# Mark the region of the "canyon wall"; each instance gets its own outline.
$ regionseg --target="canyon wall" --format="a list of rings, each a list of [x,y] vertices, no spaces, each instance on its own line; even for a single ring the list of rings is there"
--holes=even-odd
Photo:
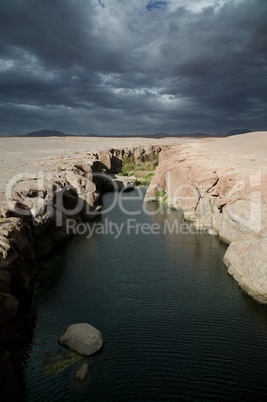
[[[160,200],[183,214],[185,220],[193,221],[196,229],[200,231],[205,231],[211,235],[218,235],[221,240],[229,245],[223,260],[229,272],[238,282],[242,289],[259,302],[267,304],[267,150],[267,132],[257,132],[220,139],[204,140],[193,143],[170,147],[160,154],[159,163],[146,195],[146,201]]]
[[[19,350],[23,348],[25,342],[31,335],[34,325],[34,318],[32,314],[32,300],[34,283],[38,275],[40,259],[50,253],[61,242],[69,236],[66,230],[66,221],[69,216],[77,222],[82,221],[86,212],[92,219],[100,204],[100,194],[102,182],[94,183],[92,179],[93,171],[100,172],[103,167],[98,155],[91,154],[81,159],[74,157],[65,159],[52,157],[38,173],[25,172],[17,174],[7,182],[6,192],[2,193],[0,207],[0,335],[1,339],[0,356],[0,399],[7,401],[16,401],[25,400],[22,383],[16,357]]]

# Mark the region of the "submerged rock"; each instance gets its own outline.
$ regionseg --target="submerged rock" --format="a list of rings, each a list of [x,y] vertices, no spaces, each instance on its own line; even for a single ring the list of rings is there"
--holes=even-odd
[[[80,323],[71,325],[65,329],[64,334],[60,337],[58,342],[62,346],[83,356],[89,356],[95,353],[102,348],[103,344],[103,336],[100,331],[95,328],[89,324],[85,323]]]
[[[87,378],[89,371],[89,367],[88,363],[85,363],[75,372],[74,379],[79,381],[83,381]]]
[[[43,366],[43,370],[46,375],[55,375],[59,374],[72,365],[83,358],[79,355],[73,352],[67,352],[66,356],[59,353],[51,357]]]

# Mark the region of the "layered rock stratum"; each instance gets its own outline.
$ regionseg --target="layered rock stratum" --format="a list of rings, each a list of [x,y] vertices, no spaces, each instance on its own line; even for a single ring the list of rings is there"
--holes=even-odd
[[[242,289],[259,302],[267,304],[267,174],[267,132],[256,132],[205,142],[203,141],[170,147],[161,153],[159,164],[146,195],[146,200],[164,199],[168,206],[177,210],[183,214],[185,220],[193,221],[196,229],[211,234],[218,235],[221,240],[229,245],[223,260],[229,272],[238,282]]]

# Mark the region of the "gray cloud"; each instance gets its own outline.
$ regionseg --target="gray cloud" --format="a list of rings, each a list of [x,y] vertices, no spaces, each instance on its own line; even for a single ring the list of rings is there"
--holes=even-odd
[[[266,129],[267,77],[267,2],[263,0],[202,0],[158,2],[141,0],[130,2],[119,0],[94,1],[70,0],[2,0],[0,6],[0,135],[26,132],[44,128],[51,128],[75,134],[94,132],[100,134],[152,133],[158,131],[177,133],[200,131],[223,132],[236,128]]]

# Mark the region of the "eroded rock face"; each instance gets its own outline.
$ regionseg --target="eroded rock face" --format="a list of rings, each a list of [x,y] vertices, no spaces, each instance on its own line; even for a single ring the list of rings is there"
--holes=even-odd
[[[18,401],[22,402],[26,402],[26,398],[23,391],[21,386],[18,381],[17,377],[12,365],[9,351],[6,347],[6,345],[0,345],[0,385],[1,383],[0,393],[1,401],[10,402]],[[1,343],[4,341],[1,335]],[[0,328],[0,336],[1,334],[1,330]],[[0,323],[1,325],[1,320]]]
[[[31,235],[27,224],[18,218],[2,218],[0,221],[0,340],[0,400],[24,400],[21,385],[17,379],[10,360],[10,351],[16,350],[22,344],[23,328],[23,320],[29,313],[28,309],[31,302],[32,290],[32,280],[36,272],[36,265],[35,261]]]
[[[28,319],[31,312],[31,304],[34,280],[38,272],[36,261],[53,250],[59,243],[68,238],[69,234],[66,229],[69,217],[77,222],[87,218],[94,218],[98,208],[100,191],[93,179],[93,171],[92,166],[98,155],[87,154],[82,160],[76,157],[51,159],[39,174],[26,173],[15,176],[14,180],[10,182],[5,195],[0,193],[0,335],[1,339],[0,354],[0,400],[8,400],[7,395],[14,393],[22,398],[9,400],[22,400],[23,392],[12,366],[10,355],[22,345],[22,340],[28,330]]]
[[[225,263],[229,268],[229,272],[254,299],[263,303],[267,303],[267,261],[264,250],[267,228],[267,132],[240,135],[223,139],[186,144],[179,146],[170,147],[160,153],[159,164],[146,195],[146,200],[156,200],[164,197],[170,207],[174,208],[181,212],[186,220],[194,221],[194,225],[197,230],[203,230],[211,234],[217,234],[224,243],[231,244],[225,258]]]
[[[257,237],[253,238],[249,238],[241,241],[236,241],[231,243],[224,257],[224,262],[228,269],[229,274],[233,276],[244,290],[255,299],[261,303],[266,303],[267,297],[267,237]]]
[[[80,323],[78,324],[74,324],[66,328],[63,335],[59,339],[59,344],[64,347],[83,356],[90,356],[98,351],[102,348],[103,344],[103,337],[100,331],[95,328],[89,324],[85,323]]]

